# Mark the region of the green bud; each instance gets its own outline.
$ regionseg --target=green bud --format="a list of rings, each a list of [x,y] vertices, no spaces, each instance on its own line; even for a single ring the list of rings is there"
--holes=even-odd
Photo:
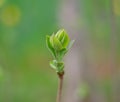
[[[64,48],[67,48],[68,45],[70,40],[67,34],[64,29],[60,30],[54,35],[53,33],[52,36],[50,38],[50,42],[52,47],[57,51],[59,51]]]
[[[56,33],[55,37],[57,37],[60,42],[61,43],[63,48],[66,48],[68,45],[70,41],[70,40],[67,34],[63,28],[62,30],[60,30]]]
[[[52,36],[47,36],[46,39],[46,43],[49,50],[52,54],[55,59],[56,60],[51,61],[50,64],[51,67],[56,70],[57,74],[58,73],[64,72],[64,63],[62,61],[64,56],[68,51],[70,49],[74,42],[73,39],[71,42],[69,36],[68,35],[64,29],[62,29],[60,30],[55,34],[50,35]]]

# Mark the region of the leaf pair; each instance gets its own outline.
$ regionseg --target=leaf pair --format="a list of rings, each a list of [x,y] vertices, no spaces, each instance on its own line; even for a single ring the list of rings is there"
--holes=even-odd
[[[64,63],[62,62],[58,62],[55,60],[54,60],[50,62],[50,66],[54,69],[57,71],[55,72],[62,73],[64,68]]]

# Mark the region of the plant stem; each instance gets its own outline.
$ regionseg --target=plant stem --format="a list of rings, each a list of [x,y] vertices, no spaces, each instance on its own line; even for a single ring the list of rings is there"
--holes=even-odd
[[[58,90],[57,97],[57,98],[56,102],[61,102],[62,94],[63,81],[64,72],[60,73],[57,73],[59,78]]]

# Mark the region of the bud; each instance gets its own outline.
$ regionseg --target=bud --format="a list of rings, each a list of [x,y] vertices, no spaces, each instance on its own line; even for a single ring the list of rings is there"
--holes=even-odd
[[[55,34],[50,35],[52,36],[47,36],[46,39],[46,43],[48,48],[52,54],[55,59],[56,60],[53,60],[50,64],[52,68],[56,69],[56,72],[61,72],[59,73],[63,72],[64,67],[64,63],[62,61],[64,56],[71,47],[73,45],[74,41],[72,40],[70,43],[70,38],[69,37],[65,31],[66,30],[62,29],[60,30]]]
[[[64,50],[64,51],[69,49],[71,45],[70,39],[64,29],[59,30],[56,34],[54,34],[50,35],[52,36],[47,36],[46,41],[48,48],[49,49],[53,51],[54,49],[54,52],[58,52],[57,53]]]
[[[64,29],[60,30],[54,35],[53,33],[52,36],[50,38],[50,43],[54,50],[55,49],[56,51],[60,51],[60,50],[67,47],[69,43],[70,40],[67,34]]]
[[[62,45],[63,48],[66,48],[68,45],[70,40],[67,34],[63,28],[62,30],[60,30],[56,33],[55,37],[58,38],[58,39]]]

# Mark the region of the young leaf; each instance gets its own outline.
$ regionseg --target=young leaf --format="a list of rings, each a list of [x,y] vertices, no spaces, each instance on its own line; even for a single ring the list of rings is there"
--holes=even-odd
[[[64,37],[64,29],[62,29],[58,31],[55,36],[59,39],[60,43]]]
[[[62,45],[59,40],[55,37],[53,39],[54,44],[54,48],[58,51],[62,49],[63,48]]]
[[[62,45],[65,49],[67,47],[70,41],[70,40],[66,32],[64,30],[64,37],[61,42],[62,42]]]
[[[63,59],[63,56],[67,53],[67,49],[66,48],[62,48],[64,49],[60,50],[59,54],[60,52],[60,57],[59,55],[60,59]]]
[[[65,30],[61,29],[54,35],[58,38],[62,35],[60,34],[63,34],[63,31]]]
[[[58,61],[54,60],[50,62],[50,66],[54,69],[56,70],[57,68],[57,62]]]
[[[55,51],[50,42],[50,36],[46,36],[46,43],[47,47],[52,54],[54,58],[55,57],[56,59],[56,55]]]
[[[49,40],[52,47],[54,48],[54,41],[53,40],[55,36],[54,33],[50,36],[50,40]]]
[[[69,44],[67,48],[68,51],[72,46],[74,44],[75,40],[72,40]]]

